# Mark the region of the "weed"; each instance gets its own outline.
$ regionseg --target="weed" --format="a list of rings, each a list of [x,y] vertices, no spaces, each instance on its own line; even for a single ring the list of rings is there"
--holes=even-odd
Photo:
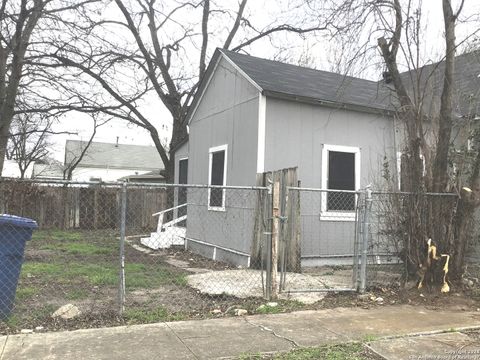
[[[258,360],[265,359],[264,355],[258,353],[256,354],[241,354],[238,359],[239,360]]]
[[[256,313],[261,314],[276,314],[282,312],[282,308],[281,310],[280,306],[272,306],[264,305],[257,308]]]
[[[29,317],[33,320],[39,320],[41,321],[50,317],[52,313],[58,308],[53,305],[49,304],[51,305],[46,305],[34,309],[29,313]]]
[[[22,267],[22,274],[21,272],[22,277],[26,277],[29,274],[35,276],[41,275],[52,276],[56,276],[62,274],[64,270],[63,266],[57,263],[30,262],[26,262]]]
[[[38,293],[38,289],[34,287],[29,286],[27,287],[21,287],[17,288],[16,295],[16,300],[19,301],[24,301],[32,297]]]
[[[160,266],[148,266],[144,264],[131,263],[126,265],[125,273],[126,275],[126,287],[130,289],[141,288],[148,288],[146,289],[156,288],[162,285],[171,284],[177,286],[187,286],[186,273],[173,272],[167,268]]]
[[[151,323],[165,321],[177,321],[182,320],[186,318],[186,316],[180,313],[170,313],[163,307],[162,306],[149,310],[132,308],[125,310],[123,316],[127,322],[131,324],[146,323]]]
[[[263,359],[286,360],[314,360],[318,359],[331,360],[357,360],[368,359],[364,354],[364,349],[361,343],[345,343],[347,344],[331,345],[322,346],[320,347],[296,349],[292,351],[271,356],[257,354],[251,355],[242,355],[238,360],[252,360]]]
[[[75,243],[70,243],[50,244],[40,247],[41,250],[50,250],[61,251],[69,254],[76,255],[86,255],[84,256],[93,255],[103,255],[114,254],[113,249],[109,248],[110,247],[99,246],[83,242],[77,242]]]
[[[58,230],[40,230],[34,232],[32,236],[32,244],[35,244],[37,242],[52,242],[56,243],[66,241],[64,242],[69,242],[82,240],[83,236],[81,232],[74,231]]]
[[[79,288],[77,289],[73,289],[66,294],[65,297],[69,300],[79,300],[88,298],[90,294],[87,290]]]
[[[16,328],[20,326],[21,321],[20,317],[16,314],[12,314],[5,322],[8,327],[12,328]]]
[[[368,334],[364,336],[363,341],[364,342],[368,342],[366,343],[371,342],[377,340],[378,338],[377,336],[369,334]]]

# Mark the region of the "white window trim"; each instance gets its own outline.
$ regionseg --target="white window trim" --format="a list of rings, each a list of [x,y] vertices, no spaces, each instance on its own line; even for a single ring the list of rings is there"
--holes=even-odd
[[[223,151],[225,152],[224,157],[224,165],[223,182],[222,186],[226,186],[227,171],[228,153],[228,144],[224,144],[216,147],[209,148],[209,165],[208,180],[208,184],[211,185],[211,175],[212,167],[213,153]],[[208,192],[208,197],[207,201],[208,210],[217,211],[225,211],[225,204],[226,192],[224,188],[222,191],[222,207],[214,206],[210,206],[210,200],[211,190],[209,187]]]
[[[328,155],[329,151],[351,153],[355,153],[355,191],[360,188],[360,177],[361,152],[359,147],[345,146],[324,144],[322,150],[322,162],[321,185],[322,189],[328,189]],[[327,192],[323,192],[321,198],[321,203],[320,220],[339,221],[355,221],[355,211],[342,212],[336,211],[327,211]],[[357,197],[355,197],[355,206],[357,201]]]

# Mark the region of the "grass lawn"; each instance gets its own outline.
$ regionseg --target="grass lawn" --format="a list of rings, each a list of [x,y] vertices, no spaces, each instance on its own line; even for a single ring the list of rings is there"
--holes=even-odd
[[[70,303],[78,305],[84,313],[109,311],[113,314],[118,313],[118,288],[120,281],[120,270],[118,233],[114,230],[105,231],[51,230],[40,230],[33,233],[32,240],[28,242],[16,294],[14,313],[7,323],[9,327],[21,328],[34,325],[42,325],[42,322],[51,321],[50,316],[58,307]],[[125,262],[125,281],[127,297],[136,291],[145,294],[140,303],[133,299],[133,304],[127,308],[123,318],[128,322],[135,323],[180,319],[182,314],[173,314],[146,296],[151,292],[152,294],[165,286],[186,287],[186,273],[165,263],[158,257],[154,258],[137,251],[126,245]]]
[[[293,350],[289,352],[272,355],[252,354],[254,355],[243,355],[238,358],[238,360],[267,360],[265,359],[274,360],[316,360],[320,359],[325,360],[367,360],[378,359],[378,357],[367,352],[362,344],[358,343],[345,343],[347,344],[329,345],[319,347],[305,348]]]

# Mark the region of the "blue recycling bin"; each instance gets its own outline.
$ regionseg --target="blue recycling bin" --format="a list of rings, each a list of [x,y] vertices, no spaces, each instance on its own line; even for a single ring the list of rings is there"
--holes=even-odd
[[[31,219],[12,215],[0,214],[0,320],[4,320],[8,318],[13,308],[18,281],[24,257],[25,243],[31,239],[33,230],[38,227],[36,222]]]

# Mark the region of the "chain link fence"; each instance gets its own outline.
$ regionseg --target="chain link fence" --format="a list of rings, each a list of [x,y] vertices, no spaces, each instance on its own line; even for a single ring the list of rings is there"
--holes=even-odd
[[[414,235],[434,238],[446,230],[433,227],[432,217],[442,217],[455,210],[458,199],[455,195],[429,195],[312,189],[289,187],[282,194],[273,187],[219,187],[215,186],[117,183],[81,183],[57,181],[19,181],[3,179],[0,183],[0,212],[34,219],[39,225],[26,245],[22,268],[4,262],[0,287],[0,316],[11,326],[33,326],[53,322],[56,326],[78,308],[81,313],[79,321],[91,326],[207,317],[213,314],[232,314],[239,308],[254,310],[267,299],[294,300],[309,304],[320,300],[325,292],[362,291],[371,286],[387,286],[404,283],[410,270],[401,251]],[[67,303],[73,306],[62,310],[65,314],[56,312]],[[412,211],[416,216],[415,226],[410,222]],[[478,235],[478,228],[472,229],[472,238]],[[470,258],[479,259],[472,250]],[[15,232],[14,239],[23,235]]]
[[[174,317],[196,314],[218,310],[223,311],[235,302],[240,304],[249,299],[262,299],[265,295],[265,264],[260,256],[251,253],[264,232],[263,212],[266,188],[216,187],[181,185],[170,186],[166,185],[162,188],[138,185],[126,187],[126,211],[124,257],[125,296],[124,301],[125,312],[137,311],[150,312],[161,311]],[[148,230],[138,226],[139,222],[135,220],[139,213],[138,202],[129,201],[138,189],[148,189],[154,192],[162,192],[166,198],[166,206],[157,208],[152,217],[157,221],[156,225]],[[256,234],[260,234],[259,238],[255,240]]]
[[[413,265],[414,261],[408,257],[409,249],[416,244],[424,245],[426,254],[427,240],[431,239],[436,244],[442,243],[449,242],[455,236],[453,223],[457,209],[459,198],[457,194],[432,194],[426,193],[422,194],[399,192],[373,192],[369,209],[370,214],[367,256],[367,280],[369,286],[384,287],[392,285],[404,286],[409,282],[416,282],[418,278],[418,268]],[[472,228],[470,246],[474,246],[473,241],[476,234]],[[439,254],[447,250],[441,247],[437,249]]]
[[[112,183],[83,183],[56,181],[20,181],[3,179],[0,183],[0,213],[12,214],[33,219],[38,223],[38,229],[33,231],[32,241],[27,241],[21,274],[14,274],[14,267],[6,263],[1,284],[7,284],[6,288],[0,288],[1,298],[12,298],[4,317],[11,325],[30,326],[52,322],[53,316],[60,321],[76,312],[73,306],[81,312],[80,319],[85,322],[103,324],[121,321],[144,322],[209,316],[212,311],[233,312],[237,307],[256,308],[264,301],[266,284],[264,239],[269,221],[265,218],[268,198],[266,188],[243,187],[222,187],[183,185]],[[13,228],[17,233],[12,236],[18,240],[20,228]],[[55,313],[67,304],[74,305],[60,310],[66,314]],[[19,278],[15,297],[15,281]],[[13,288],[13,296],[6,296]]]
[[[33,231],[32,239],[27,242],[12,314],[8,320],[10,324],[41,324],[54,316],[60,318],[72,315],[72,308],[65,308],[58,313],[54,313],[63,306],[69,304],[76,305],[86,318],[113,316],[118,308],[118,256],[119,252],[120,186],[116,185],[82,184],[53,182],[47,183],[24,181],[5,181],[0,181],[0,213],[12,214],[33,219],[38,223],[38,229]],[[15,287],[16,275],[7,273],[3,279],[8,287]],[[14,242],[20,243],[22,228],[12,227]],[[151,222],[150,215],[142,220]],[[147,208],[143,208],[145,214],[151,211]],[[1,299],[8,299],[3,292]],[[144,206],[150,206],[148,200]],[[63,310],[70,314],[62,314]]]
[[[290,224],[288,230],[282,232],[282,240],[286,245],[280,249],[287,249],[281,253],[282,275],[282,290],[289,293],[319,293],[331,291],[353,291],[357,288],[359,245],[360,238],[357,230],[358,210],[360,192],[341,190],[330,190],[299,188],[289,188],[288,201],[293,210],[289,211]],[[289,269],[298,270],[290,273]],[[313,301],[315,296],[310,294]]]

